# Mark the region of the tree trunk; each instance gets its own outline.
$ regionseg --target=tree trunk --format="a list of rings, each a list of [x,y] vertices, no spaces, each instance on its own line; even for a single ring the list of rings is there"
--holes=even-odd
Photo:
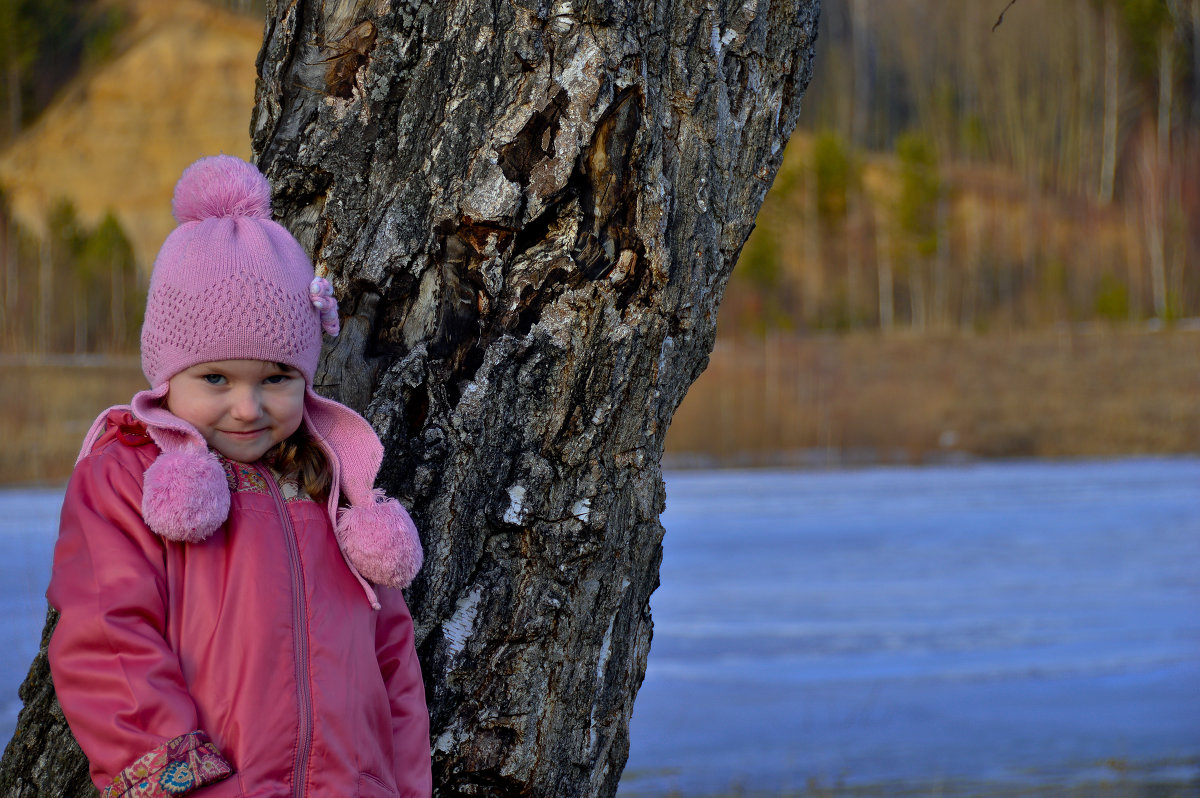
[[[57,613],[50,610],[43,630],[40,648],[19,691],[23,705],[13,737],[9,742],[0,761],[0,794],[7,798],[95,798],[99,795],[91,783],[87,762],[70,731],[54,693],[46,653],[52,631],[57,620]]]
[[[855,149],[864,150],[869,148],[871,131],[870,126],[872,105],[871,95],[874,72],[871,67],[873,44],[870,40],[871,28],[868,18],[869,14],[867,0],[850,0],[848,11],[850,16],[853,79],[852,84],[850,140]]]
[[[9,140],[15,139],[21,130],[23,113],[21,91],[21,73],[15,56],[10,56],[9,64],[5,71],[7,82],[7,89],[6,93],[8,102],[7,114],[8,120],[8,127],[4,139]]]
[[[1161,321],[1167,321],[1168,311],[1164,200],[1167,193],[1165,167],[1156,143],[1149,140],[1149,136],[1145,136],[1139,147],[1138,165],[1142,191],[1141,201],[1142,225],[1150,274],[1150,285],[1154,316]]]
[[[1104,39],[1105,45],[1105,65],[1103,119],[1103,139],[1100,178],[1099,201],[1102,205],[1112,202],[1115,182],[1119,108],[1119,59],[1120,47],[1116,8],[1113,2],[1105,2],[1103,8]]]
[[[712,348],[717,302],[784,150],[808,78],[816,2],[707,3],[487,3],[459,0],[382,13],[374,2],[344,3],[320,16],[311,3],[280,7],[270,16],[252,135],[260,163],[277,188],[276,207],[329,274],[353,315],[351,335],[323,361],[322,389],[365,412],[388,448],[380,483],[412,506],[427,549],[426,566],[410,592],[433,723],[435,778],[441,795],[612,795],[628,753],[628,722],[650,644],[649,596],[657,584],[664,495],[659,463],[667,424]]]
[[[1190,7],[1191,31],[1193,64],[1192,69],[1193,76],[1191,92],[1192,112],[1192,118],[1200,121],[1200,0],[1192,0]]]
[[[649,596],[658,583],[664,501],[660,462],[666,427],[713,346],[717,306],[736,259],[784,153],[810,74],[819,0],[702,3],[277,0],[270,3],[251,131],[257,160],[275,187],[275,210],[334,283],[346,320],[317,373],[318,388],[359,410],[373,423],[387,448],[379,484],[413,509],[426,548],[426,565],[409,593],[432,719],[435,790],[439,795],[607,796],[614,794],[628,751],[628,722],[643,677],[651,636]],[[5,792],[12,749],[46,746],[38,741],[45,718],[24,726],[22,744],[10,745],[0,782],[0,794],[64,795],[46,779],[25,791]]]
[[[1174,78],[1173,71],[1173,27],[1165,26],[1159,33],[1157,45],[1158,63],[1158,107],[1156,133],[1156,145],[1153,168],[1154,178],[1151,188],[1156,194],[1155,201],[1147,207],[1148,245],[1151,253],[1152,281],[1156,318],[1166,321],[1170,314],[1170,299],[1168,295],[1166,254],[1167,222],[1170,188],[1169,173]]]
[[[895,301],[894,296],[891,250],[891,244],[886,228],[887,220],[878,217],[875,224],[877,255],[878,279],[879,323],[881,331],[888,333],[893,330]]]
[[[52,336],[50,329],[50,300],[53,292],[52,269],[52,244],[49,234],[40,242],[39,249],[38,293],[37,320],[37,352],[44,355],[50,351]]]

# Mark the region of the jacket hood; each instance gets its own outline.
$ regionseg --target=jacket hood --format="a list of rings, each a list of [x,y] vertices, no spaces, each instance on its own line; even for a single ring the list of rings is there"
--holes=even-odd
[[[417,530],[404,507],[372,486],[382,460],[383,447],[368,422],[348,407],[322,397],[306,386],[303,417],[306,428],[325,453],[334,475],[326,508],[344,557],[374,607],[379,604],[371,583],[398,588],[408,587],[422,565],[423,554]],[[77,462],[89,454],[104,431],[112,411],[128,412],[142,425],[161,453],[145,471],[141,511],[148,527],[166,540],[200,544],[227,520],[230,509],[230,491],[223,467],[195,426],[169,412],[163,403],[169,385],[137,393],[128,404],[107,409],[95,420],[83,444]]]

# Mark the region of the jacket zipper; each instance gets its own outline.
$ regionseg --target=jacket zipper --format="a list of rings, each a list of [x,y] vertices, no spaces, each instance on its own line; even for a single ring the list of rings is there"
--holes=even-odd
[[[299,743],[293,771],[293,783],[292,794],[298,798],[304,794],[304,787],[312,740],[312,708],[309,681],[307,610],[304,587],[304,580],[295,531],[273,475],[266,469],[256,464],[255,467],[267,484],[283,523],[288,552],[292,567],[293,619],[292,626],[294,644],[295,670],[299,703]]]

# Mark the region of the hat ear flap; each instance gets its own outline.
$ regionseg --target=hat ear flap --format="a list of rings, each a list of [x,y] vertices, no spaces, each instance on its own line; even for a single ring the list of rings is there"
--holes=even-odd
[[[337,510],[335,528],[339,544],[348,562],[364,578],[378,585],[399,588],[407,587],[415,577],[423,562],[423,553],[416,528],[404,507],[373,487],[382,459],[383,449],[378,437],[368,422],[348,407],[320,396],[309,387],[306,394],[305,411],[310,430],[335,460],[331,465],[340,491],[350,506]]]
[[[203,437],[195,427],[166,410],[161,404],[169,386],[165,383],[152,391],[141,391],[131,400],[131,413],[146,425],[148,433],[162,452],[146,470],[143,480],[142,510],[143,518],[152,531],[169,540],[181,542],[200,542],[211,536],[228,518],[231,498],[225,471],[216,455],[209,451]]]

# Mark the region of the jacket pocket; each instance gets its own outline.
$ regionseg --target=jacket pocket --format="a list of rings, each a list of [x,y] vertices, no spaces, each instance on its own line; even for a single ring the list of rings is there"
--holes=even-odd
[[[360,773],[358,781],[358,789],[357,794],[358,798],[398,798],[397,792],[378,778],[368,773]]]

